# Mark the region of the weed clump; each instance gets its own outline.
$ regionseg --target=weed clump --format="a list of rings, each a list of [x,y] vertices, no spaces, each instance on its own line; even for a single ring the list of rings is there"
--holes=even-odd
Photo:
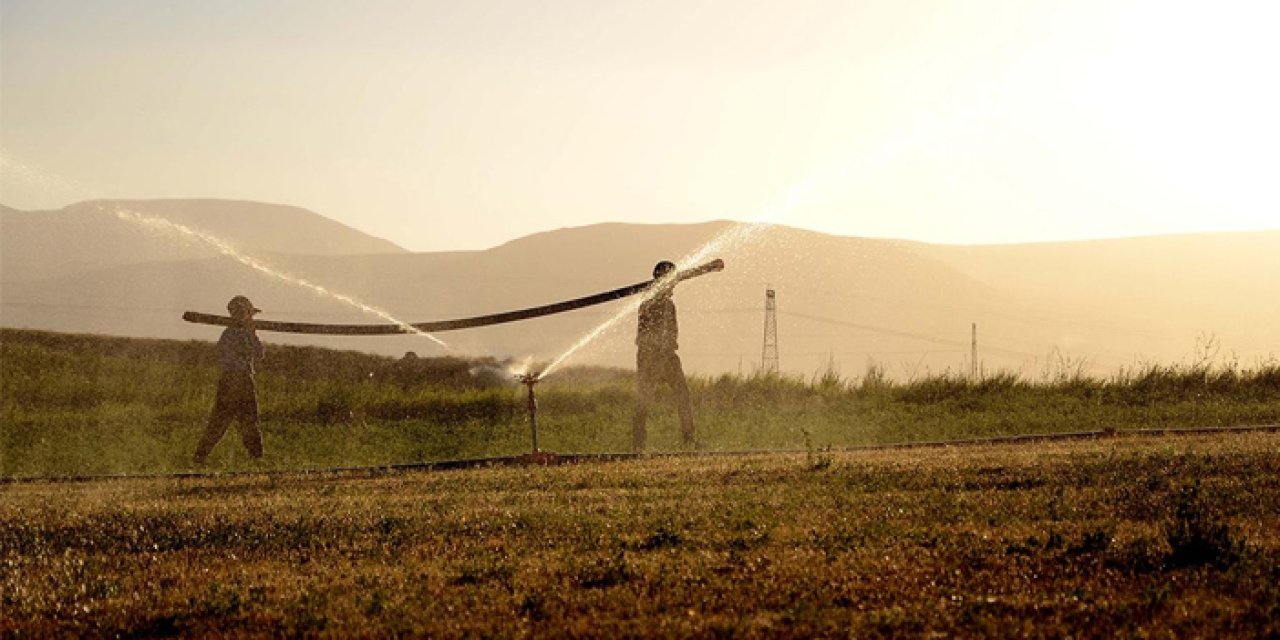
[[[1170,567],[1182,567],[1210,566],[1224,570],[1241,558],[1244,550],[1243,543],[1233,537],[1229,525],[1222,521],[1211,502],[1202,497],[1199,484],[1195,483],[1184,487],[1175,497],[1173,518],[1165,525],[1165,537],[1170,549],[1167,562]]]
[[[802,433],[806,452],[806,465],[809,470],[814,471],[822,471],[830,468],[833,462],[833,458],[830,445],[826,445],[822,447],[815,447],[812,437],[811,431],[807,429],[802,429]]]
[[[626,583],[632,579],[633,573],[627,563],[622,550],[618,550],[614,555],[595,559],[577,568],[572,577],[573,581],[583,589],[601,589],[615,586]]]
[[[660,526],[655,532],[638,545],[638,549],[649,551],[664,548],[678,547],[684,543],[684,538],[677,532],[670,529],[665,526]]]

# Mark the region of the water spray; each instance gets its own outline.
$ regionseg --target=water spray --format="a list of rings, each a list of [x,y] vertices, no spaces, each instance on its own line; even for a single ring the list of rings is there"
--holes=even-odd
[[[333,291],[303,278],[296,277],[271,268],[261,261],[239,251],[230,244],[211,234],[161,217],[147,215],[116,206],[106,207],[100,204],[96,206],[100,212],[112,214],[123,221],[166,232],[179,234],[186,239],[205,244],[224,256],[267,276],[304,288],[318,295],[324,296],[391,322],[400,332],[424,337],[447,349],[449,345],[426,332],[396,318],[385,311],[364,303],[350,296]],[[234,326],[238,324],[234,318],[226,317],[221,326]]]
[[[549,375],[582,349],[616,325],[622,318],[639,308],[641,301],[633,301],[628,305],[621,309],[611,317],[583,336],[548,364],[542,371],[542,377]],[[651,281],[642,290],[646,295],[674,285],[682,281],[724,269],[724,261],[718,258],[699,266],[679,271]]]

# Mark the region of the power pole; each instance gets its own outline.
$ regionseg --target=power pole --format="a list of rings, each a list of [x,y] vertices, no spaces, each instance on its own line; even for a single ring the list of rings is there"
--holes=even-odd
[[[774,289],[768,288],[766,292],[764,330],[761,371],[764,374],[777,374],[779,370],[779,359],[776,316],[776,298]]]
[[[970,376],[972,381],[977,381],[979,377],[978,352],[977,331],[977,326],[975,321],[971,327],[971,369]]]

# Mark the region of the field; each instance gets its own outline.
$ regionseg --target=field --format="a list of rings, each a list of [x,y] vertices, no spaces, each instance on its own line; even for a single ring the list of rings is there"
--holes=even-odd
[[[240,476],[214,479],[141,479],[72,483],[20,483],[0,486],[0,586],[4,636],[313,635],[761,637],[948,635],[1034,637],[1277,637],[1280,618],[1280,434],[1259,433],[1221,436],[1120,437],[1070,442],[832,453],[658,457],[625,462],[424,472]]]
[[[1247,370],[1206,361],[1177,367],[1147,366],[1103,381],[1060,370],[1034,382],[996,373],[975,381],[943,374],[905,382],[888,381],[874,368],[853,380],[825,371],[805,380],[769,376],[694,378],[691,382],[704,452],[676,454],[675,418],[669,410],[652,418],[652,456],[561,465],[487,466],[447,471],[392,471],[387,464],[524,454],[530,448],[521,389],[492,361],[429,360],[409,366],[386,358],[308,348],[271,347],[259,377],[267,459],[255,465],[230,433],[206,468],[187,462],[210,406],[217,369],[212,344],[1,331],[0,637],[307,636],[564,636],[766,637],[943,635],[1033,637],[1280,637],[1280,432],[1152,436],[1127,429],[1280,423],[1280,368],[1273,363]],[[561,453],[626,451],[634,394],[627,371],[571,368],[539,385],[542,446]],[[859,444],[1107,430],[1103,438],[858,450]],[[65,476],[191,472],[211,474],[67,480]]]
[[[1041,433],[1280,423],[1280,364],[1272,362],[1249,368],[1203,360],[1180,366],[1148,365],[1105,380],[1086,377],[1066,365],[1034,381],[996,373],[975,381],[944,373],[904,382],[888,380],[874,367],[854,378],[821,371],[804,380],[772,376],[693,377],[690,382],[699,437],[712,452],[764,449],[818,449],[884,443]],[[313,348],[269,346],[258,377],[266,458],[259,466],[246,457],[233,428],[211,456],[208,470],[281,469],[378,465],[521,454],[530,449],[523,389],[494,361],[426,358],[409,368],[390,358]],[[189,460],[211,408],[217,376],[216,352],[212,343],[129,339],[0,329],[0,476],[30,476],[176,472],[194,470]],[[569,368],[538,385],[540,445],[555,452],[619,452],[631,448],[630,420],[636,397],[630,371]],[[665,401],[650,422],[650,447],[659,451],[679,448],[675,414]]]

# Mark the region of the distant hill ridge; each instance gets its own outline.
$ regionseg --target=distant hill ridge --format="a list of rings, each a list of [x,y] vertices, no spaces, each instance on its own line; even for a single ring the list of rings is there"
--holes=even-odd
[[[749,371],[760,362],[765,286],[777,291],[780,354],[784,370],[809,375],[831,366],[853,375],[878,361],[899,379],[943,371],[968,372],[972,324],[978,324],[979,360],[984,370],[1013,369],[1028,375],[1050,375],[1076,366],[1098,375],[1136,364],[1187,360],[1207,340],[1218,346],[1213,357],[1236,357],[1246,364],[1280,355],[1280,231],[1207,234],[1025,245],[955,246],[831,235],[776,225],[744,239],[736,236],[714,252],[727,261],[726,271],[682,284],[677,291],[682,359],[692,372]],[[730,220],[678,225],[606,223],[536,233],[486,250],[414,253],[296,207],[224,200],[113,201],[112,204],[209,231],[277,269],[415,322],[493,313],[587,295],[646,279],[657,259],[678,259],[735,226]],[[217,329],[181,322],[183,310],[219,312],[233,294],[248,294],[270,319],[316,322],[385,323],[384,319],[247,268],[196,242],[130,225],[100,211],[98,203],[83,203],[55,212],[1,211],[0,322],[3,326],[144,337],[213,339]],[[623,307],[613,304],[522,323],[442,334],[455,355],[552,358]],[[351,338],[266,334],[267,341],[362,350],[397,356],[410,349],[426,356],[443,353],[437,345],[417,337]],[[634,366],[634,318],[624,318],[573,363]]]
[[[217,252],[209,246],[126,222],[112,213],[115,209],[162,218],[212,235],[248,253],[274,253],[320,255],[358,255],[408,252],[394,243],[371,236],[300,207],[236,200],[204,199],[159,199],[155,200],[100,200],[81,202],[53,211],[21,211],[7,207],[0,209],[0,277],[6,280],[34,280],[72,275],[119,265],[217,256]]]

